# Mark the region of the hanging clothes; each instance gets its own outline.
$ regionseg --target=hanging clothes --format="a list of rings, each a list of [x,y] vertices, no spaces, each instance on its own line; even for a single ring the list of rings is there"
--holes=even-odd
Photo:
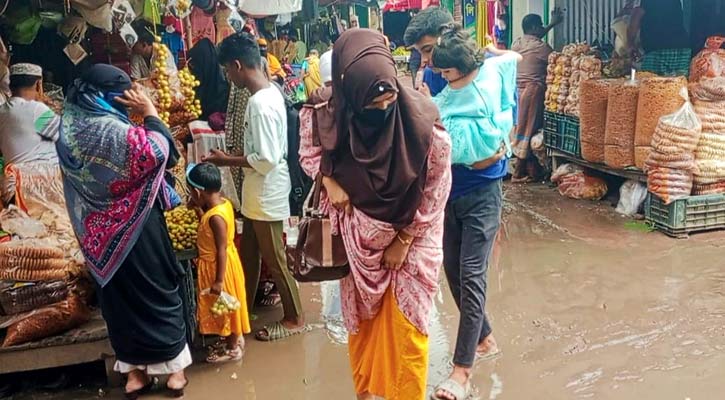
[[[488,19],[488,2],[478,1],[476,7],[477,7],[476,14],[476,40],[480,47],[485,47],[488,43],[488,36],[490,35]]]
[[[229,22],[229,19],[232,13],[231,9],[225,6],[221,6],[218,10],[215,16],[216,28],[216,45],[220,44],[226,37],[230,36],[236,32]]]
[[[192,32],[192,46],[202,39],[207,38],[216,44],[216,29],[213,16],[206,13],[199,8],[194,7],[190,15],[191,28]]]

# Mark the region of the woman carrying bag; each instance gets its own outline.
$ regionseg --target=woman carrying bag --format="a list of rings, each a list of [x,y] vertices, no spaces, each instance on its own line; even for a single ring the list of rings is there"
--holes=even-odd
[[[388,399],[422,399],[425,395],[428,359],[428,320],[434,294],[437,290],[439,267],[442,263],[443,214],[450,187],[450,143],[439,121],[438,112],[432,102],[398,81],[394,61],[381,33],[365,29],[356,29],[343,33],[335,45],[332,58],[332,87],[315,92],[300,116],[301,128],[300,164],[312,178],[321,173],[324,187],[318,209],[330,216],[333,234],[342,236],[351,272],[341,282],[342,308],[346,326],[350,333],[349,346],[353,378],[358,399],[372,399],[374,395]]]

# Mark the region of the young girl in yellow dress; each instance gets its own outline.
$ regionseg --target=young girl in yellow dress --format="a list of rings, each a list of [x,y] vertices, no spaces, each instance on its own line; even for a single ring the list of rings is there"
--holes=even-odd
[[[209,163],[189,164],[187,169],[186,178],[193,202],[204,212],[199,226],[197,244],[199,255],[197,261],[199,293],[198,300],[198,315],[200,331],[203,335],[219,335],[221,340],[211,347],[207,361],[212,363],[241,360],[244,352],[244,340],[243,335],[251,331],[247,306],[244,275],[239,255],[234,244],[235,226],[234,211],[230,202],[221,196],[221,174],[217,167]],[[216,316],[210,311],[222,290],[239,300],[240,308],[226,315]]]

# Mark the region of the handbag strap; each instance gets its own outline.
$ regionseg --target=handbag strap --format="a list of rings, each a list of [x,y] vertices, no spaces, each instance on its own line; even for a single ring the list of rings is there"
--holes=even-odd
[[[303,211],[305,215],[314,215],[319,214],[319,206],[321,194],[322,182],[322,174],[318,173],[315,178],[312,190],[309,193],[307,198],[305,202],[306,205]]]

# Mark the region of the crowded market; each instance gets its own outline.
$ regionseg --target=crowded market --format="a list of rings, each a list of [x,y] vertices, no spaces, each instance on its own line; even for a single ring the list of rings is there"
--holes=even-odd
[[[322,329],[346,347],[357,399],[472,399],[472,373],[480,360],[496,360],[503,354],[493,336],[486,289],[487,266],[499,251],[508,189],[541,186],[571,200],[572,209],[585,201],[611,203],[628,222],[675,239],[725,228],[725,35],[722,0],[286,0],[274,2],[255,0],[0,0],[0,148],[2,162],[0,235],[0,378],[93,363],[103,365],[105,389],[135,400],[159,385],[173,397],[182,398],[191,380],[184,371],[194,363],[242,363],[249,340],[284,343],[318,328],[307,317],[309,287],[320,293]],[[430,315],[441,285],[450,290],[460,317],[450,368],[428,383]]]

